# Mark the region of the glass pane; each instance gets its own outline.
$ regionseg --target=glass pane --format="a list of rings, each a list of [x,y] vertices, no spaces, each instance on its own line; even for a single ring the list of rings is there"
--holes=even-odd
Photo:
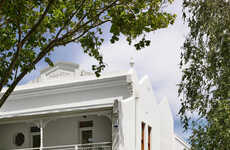
[[[33,135],[33,148],[38,147],[40,147],[40,135]]]
[[[92,143],[92,130],[84,130],[86,131],[82,131],[82,144],[91,143]]]
[[[93,127],[93,121],[81,121],[80,124],[80,128],[89,127]]]
[[[15,137],[15,144],[16,146],[20,146],[23,145],[24,141],[25,141],[25,137],[23,133],[18,133]]]
[[[40,128],[36,127],[31,127],[30,129],[31,133],[36,132],[40,132]]]

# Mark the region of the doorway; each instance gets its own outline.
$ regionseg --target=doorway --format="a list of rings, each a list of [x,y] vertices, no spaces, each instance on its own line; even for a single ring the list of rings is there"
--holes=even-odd
[[[93,136],[93,132],[92,129],[80,129],[80,136],[81,144],[88,144],[94,142],[92,140]]]
[[[40,142],[41,142],[40,128],[33,126],[35,127],[31,127],[30,129],[31,139],[31,147],[34,148],[39,148],[41,144]]]
[[[82,144],[86,144],[93,143],[93,121],[91,120],[89,121],[80,121],[79,123],[80,139],[80,143]]]
[[[40,135],[41,134],[37,135],[32,135],[32,148],[36,148],[40,147],[40,143],[41,145],[40,140],[41,140],[40,137],[41,139]]]

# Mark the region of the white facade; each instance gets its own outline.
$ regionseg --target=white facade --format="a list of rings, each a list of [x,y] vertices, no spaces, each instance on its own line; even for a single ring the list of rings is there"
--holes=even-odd
[[[72,149],[92,150],[99,145],[101,150],[177,150],[189,149],[189,146],[182,140],[174,134],[173,127],[173,119],[167,99],[162,100],[160,104],[157,103],[148,77],[146,76],[139,81],[133,68],[127,72],[109,73],[97,78],[93,74],[81,70],[78,65],[60,62],[56,64],[53,68],[49,67],[41,71],[41,75],[35,80],[25,85],[18,86],[0,110],[0,150],[23,149],[36,147],[39,137],[39,149],[58,149],[57,146],[63,146],[67,148]],[[32,127],[39,129],[39,132],[33,132]],[[25,137],[18,136],[20,132]]]

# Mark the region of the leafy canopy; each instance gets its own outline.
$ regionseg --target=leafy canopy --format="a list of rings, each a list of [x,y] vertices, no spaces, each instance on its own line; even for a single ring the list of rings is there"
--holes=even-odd
[[[182,81],[179,85],[179,93],[181,96],[182,106],[179,112],[181,119],[184,124],[185,129],[192,128],[193,133],[190,139],[193,149],[206,150],[211,150],[215,149],[222,150],[230,149],[230,80],[230,2],[227,0],[184,0],[183,6],[184,8],[184,18],[187,20],[190,31],[183,46],[183,50],[181,56],[181,67],[183,71]]]
[[[175,19],[175,15],[164,12],[162,8],[173,1],[173,0],[164,1],[166,0],[0,0],[0,92],[2,91],[3,87],[8,86],[7,91],[2,94],[0,101],[0,108],[21,79],[28,73],[33,70],[38,62],[44,59],[49,65],[53,65],[52,61],[49,58],[50,53],[54,50],[55,47],[66,45],[70,43],[75,42],[80,44],[84,52],[93,57],[98,61],[98,65],[93,65],[92,67],[98,77],[105,66],[101,55],[99,51],[100,47],[104,41],[105,33],[102,27],[106,24],[109,24],[110,28],[107,32],[111,33],[110,43],[114,43],[119,40],[120,35],[124,35],[129,43],[132,44],[132,41],[138,37],[142,36],[141,40],[134,44],[137,50],[149,45],[150,41],[145,39],[145,34],[152,31],[162,28],[166,28],[169,24],[173,24]]]

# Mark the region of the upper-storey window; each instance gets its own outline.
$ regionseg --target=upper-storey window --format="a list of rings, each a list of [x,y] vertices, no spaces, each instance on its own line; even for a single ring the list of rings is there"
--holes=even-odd
[[[148,127],[148,150],[151,150],[151,131],[152,129],[149,125]]]
[[[145,124],[146,123],[142,122],[141,127],[141,150],[144,150],[145,146],[144,144],[145,142]]]

